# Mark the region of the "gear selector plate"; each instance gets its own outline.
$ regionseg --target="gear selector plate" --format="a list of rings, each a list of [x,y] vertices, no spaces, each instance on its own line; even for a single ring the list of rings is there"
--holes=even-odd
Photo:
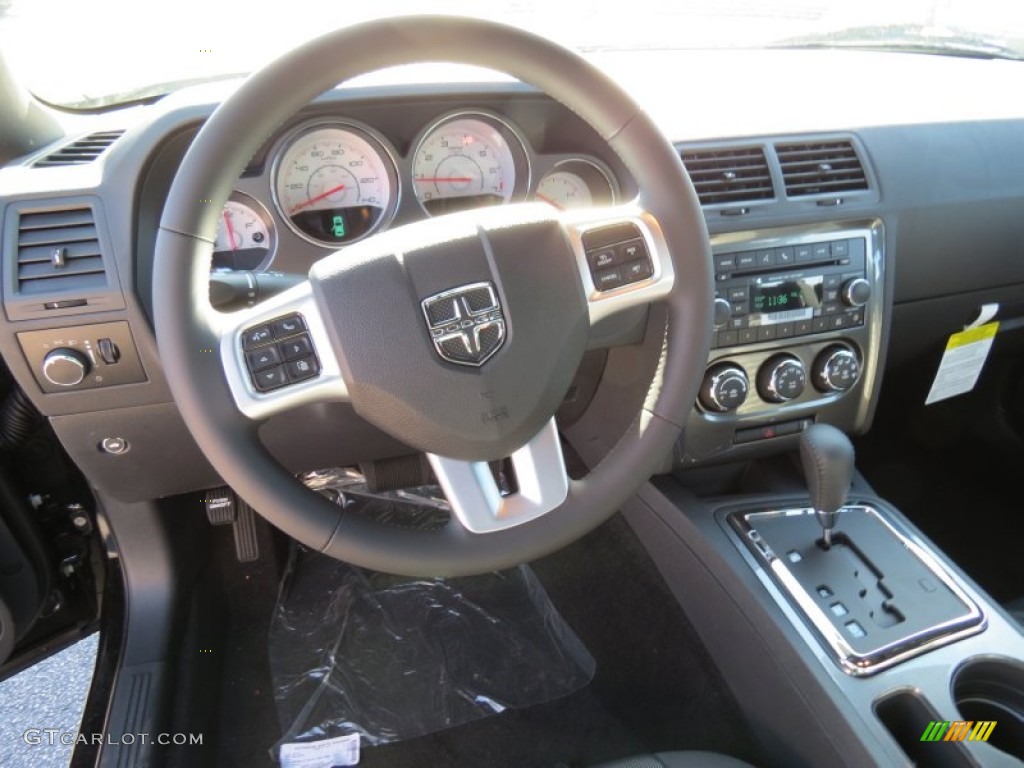
[[[925,547],[900,533],[873,506],[853,505],[842,508],[831,548],[822,545],[818,521],[812,508],[735,512],[729,518],[733,527],[773,579],[833,653],[838,665],[851,675],[868,675],[984,628],[984,616],[979,608]]]

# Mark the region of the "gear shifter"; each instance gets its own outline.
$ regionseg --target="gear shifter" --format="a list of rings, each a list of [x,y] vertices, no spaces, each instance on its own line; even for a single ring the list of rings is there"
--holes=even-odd
[[[823,543],[826,550],[832,547],[832,530],[836,523],[837,513],[845,504],[852,479],[854,464],[854,449],[848,437],[838,429],[828,424],[813,424],[802,433],[800,444],[800,455],[813,507],[823,530]]]

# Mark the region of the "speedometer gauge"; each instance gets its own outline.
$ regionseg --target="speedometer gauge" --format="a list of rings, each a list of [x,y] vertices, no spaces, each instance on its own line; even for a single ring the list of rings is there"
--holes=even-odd
[[[304,130],[294,136],[278,157],[274,171],[274,194],[279,210],[292,229],[305,238],[321,245],[340,246],[356,241],[378,229],[393,215],[397,200],[397,173],[390,155],[379,140],[366,131],[351,125],[321,125]]]
[[[518,177],[517,166],[522,166],[526,177],[525,149],[509,127],[487,116],[454,115],[442,120],[430,129],[420,141],[414,154],[412,171],[415,195],[426,212],[433,215],[508,202],[515,191]]]

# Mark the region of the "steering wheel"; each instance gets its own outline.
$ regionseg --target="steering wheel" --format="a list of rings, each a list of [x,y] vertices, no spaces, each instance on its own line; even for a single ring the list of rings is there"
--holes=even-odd
[[[713,288],[709,242],[698,200],[677,152],[625,91],[573,52],[520,29],[475,19],[423,16],[372,21],[316,38],[252,75],[216,109],[195,138],[175,176],[160,222],[154,266],[156,338],[172,395],[197,444],[223,479],[269,522],[310,548],[364,567],[411,576],[450,576],[485,572],[532,560],[572,542],[610,516],[651,475],[671,450],[695,399],[710,344]],[[539,88],[581,116],[614,149],[637,182],[640,195],[627,205],[569,213],[541,203],[523,203],[445,215],[373,235],[314,263],[305,282],[246,310],[226,314],[211,309],[208,281],[217,220],[240,172],[271,133],[319,94],[354,76],[393,65],[431,61],[465,63],[503,71]],[[303,485],[270,455],[257,436],[261,421],[307,402],[347,400],[362,418],[426,455],[452,507],[453,520],[437,532],[389,527],[343,509]],[[581,360],[594,324],[613,313],[656,301],[668,306],[661,356],[644,405],[617,444],[582,480],[567,477],[554,416]],[[245,355],[271,339],[291,335],[311,354],[272,381],[256,379]],[[636,281],[604,290],[592,266],[603,245],[632,240]],[[518,487],[513,494],[501,494],[487,462],[510,456]]]

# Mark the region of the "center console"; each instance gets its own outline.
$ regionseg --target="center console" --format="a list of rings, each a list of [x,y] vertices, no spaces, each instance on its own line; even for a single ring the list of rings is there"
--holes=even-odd
[[[852,433],[865,430],[870,420],[871,406],[879,381],[879,365],[884,315],[884,264],[882,223],[876,219],[713,235],[712,239],[716,280],[715,333],[699,398],[688,419],[681,460],[683,466],[738,459],[775,451],[819,418]]]

